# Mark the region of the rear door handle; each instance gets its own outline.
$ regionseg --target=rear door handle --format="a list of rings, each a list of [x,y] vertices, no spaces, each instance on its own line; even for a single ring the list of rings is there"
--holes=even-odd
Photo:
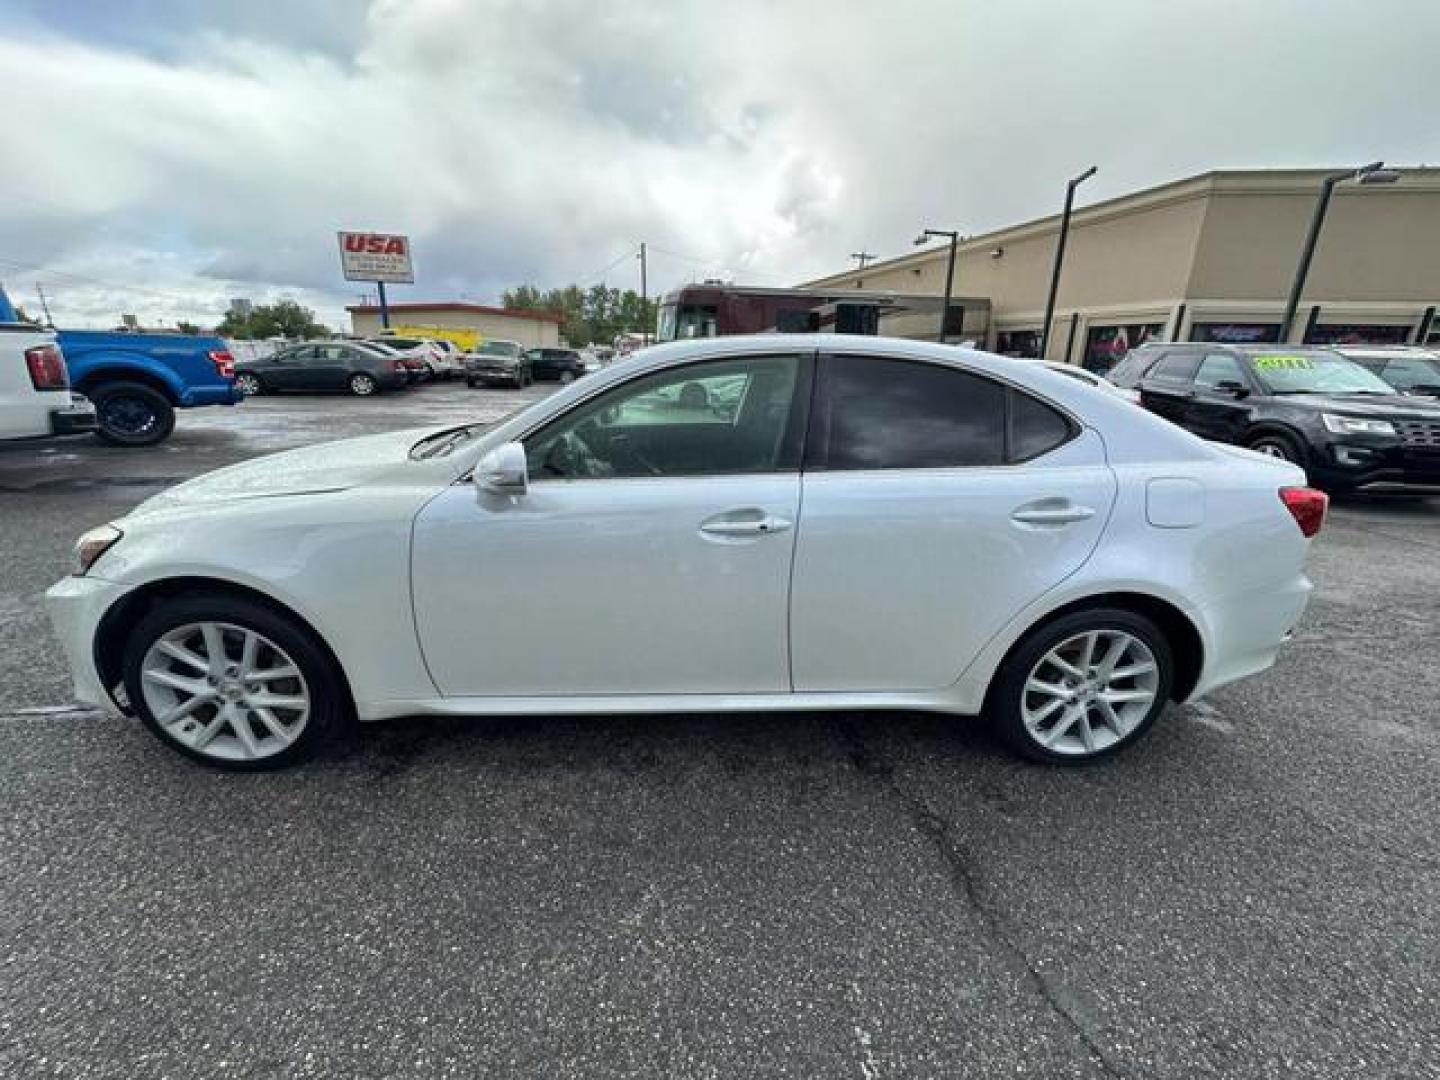
[[[1018,508],[1011,515],[1012,520],[1023,524],[1044,525],[1063,525],[1087,520],[1095,515],[1096,511],[1092,508],[1075,504],[1041,506],[1032,504]]]
[[[729,538],[760,536],[787,531],[793,526],[793,522],[788,519],[758,511],[732,511],[709,518],[701,524],[700,531],[709,536]]]

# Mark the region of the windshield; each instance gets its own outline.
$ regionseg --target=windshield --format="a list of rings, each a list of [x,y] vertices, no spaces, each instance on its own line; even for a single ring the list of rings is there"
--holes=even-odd
[[[521,356],[523,349],[518,343],[506,341],[487,341],[480,346],[476,353],[483,355],[495,355],[509,357]]]
[[[1396,394],[1394,388],[1361,366],[1337,354],[1323,351],[1252,354],[1249,360],[1256,375],[1269,392],[1279,394],[1327,393]]]

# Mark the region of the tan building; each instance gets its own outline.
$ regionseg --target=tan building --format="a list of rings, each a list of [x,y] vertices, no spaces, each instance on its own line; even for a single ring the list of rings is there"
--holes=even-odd
[[[1275,342],[1305,236],[1324,178],[1340,170],[1215,171],[1081,208],[1073,213],[1047,355],[1104,371],[1129,348],[1149,339]],[[1354,341],[1440,342],[1440,168],[1400,169],[1398,182],[1382,185],[1339,184],[1335,189],[1291,333],[1290,343]],[[989,296],[992,311],[984,342],[989,349],[1020,355],[1037,354],[1060,219],[1058,215],[966,239],[958,247],[953,290],[958,295]],[[948,244],[807,283],[806,287],[844,286],[909,293],[943,293]]]
[[[552,347],[560,345],[560,316],[547,312],[510,310],[463,302],[388,304],[391,327],[426,328],[477,332],[483,339],[497,338],[516,341],[527,347]],[[380,308],[373,305],[347,306],[352,322],[352,332],[358,336],[373,336],[381,332]]]

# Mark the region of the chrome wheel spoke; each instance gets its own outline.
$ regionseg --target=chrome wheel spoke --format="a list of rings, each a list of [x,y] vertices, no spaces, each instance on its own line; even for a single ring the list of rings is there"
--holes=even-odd
[[[179,626],[152,642],[141,664],[141,684],[145,707],[159,729],[192,751],[223,760],[254,760],[276,755],[296,742],[308,725],[312,703],[309,686],[299,665],[280,647],[256,630],[229,623],[210,621]]]
[[[1159,666],[1149,646],[1141,639],[1120,629],[1085,630],[1058,643],[1036,662],[1024,684],[1020,702],[1025,730],[1039,745],[1056,754],[1080,757],[1101,753],[1133,734],[1154,708],[1159,690]]]

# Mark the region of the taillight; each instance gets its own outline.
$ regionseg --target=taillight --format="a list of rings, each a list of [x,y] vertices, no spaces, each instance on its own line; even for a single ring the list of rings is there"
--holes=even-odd
[[[227,379],[234,379],[234,358],[228,351],[209,351],[208,355],[220,377]]]
[[[60,349],[52,343],[27,349],[24,354],[32,385],[38,391],[66,390],[69,385],[67,369]]]
[[[1328,505],[1328,496],[1323,492],[1307,487],[1288,487],[1280,489],[1279,494],[1282,501],[1293,516],[1303,535],[1307,538],[1313,538],[1320,530],[1324,522]]]

